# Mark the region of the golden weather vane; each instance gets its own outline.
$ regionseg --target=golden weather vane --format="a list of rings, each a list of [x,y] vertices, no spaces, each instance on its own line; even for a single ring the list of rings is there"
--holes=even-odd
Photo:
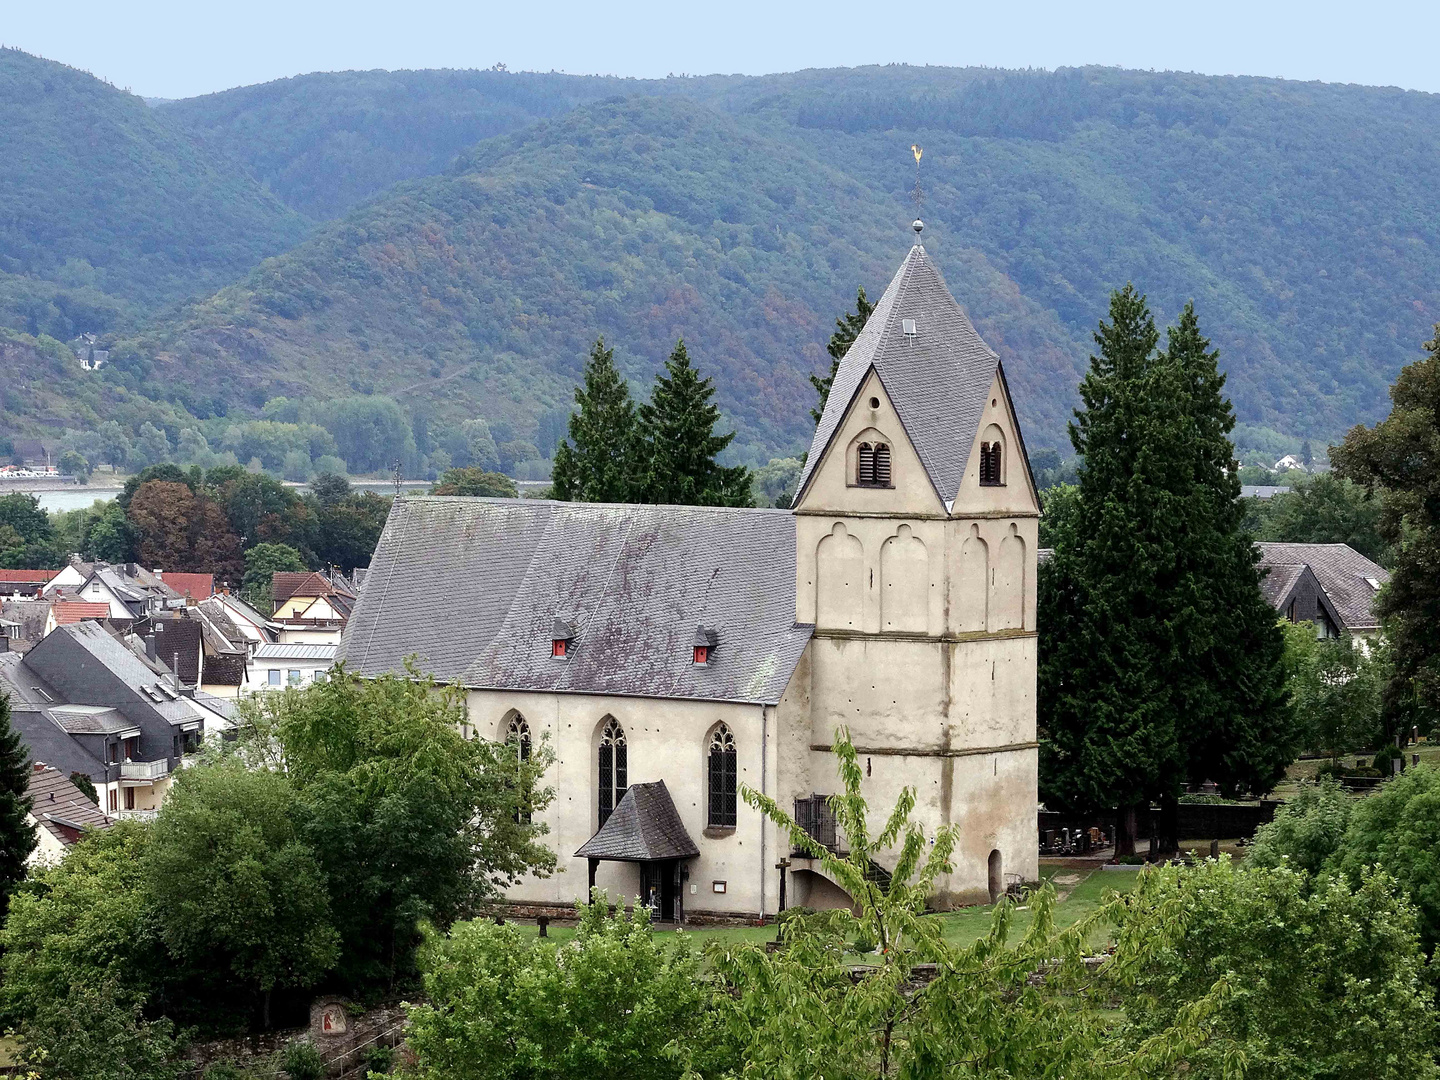
[[[923,193],[920,182],[920,164],[924,149],[917,144],[912,144],[911,148],[916,167],[916,173],[915,186],[912,195],[916,208],[916,217],[919,218],[923,201]]]

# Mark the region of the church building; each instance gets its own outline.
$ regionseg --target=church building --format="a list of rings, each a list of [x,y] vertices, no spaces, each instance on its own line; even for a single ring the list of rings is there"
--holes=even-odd
[[[742,784],[771,796],[824,845],[845,849],[825,799],[840,788],[832,743],[843,726],[857,748],[872,816],[883,820],[906,785],[917,789],[916,819],[928,830],[958,825],[954,872],[937,883],[937,908],[990,900],[1012,882],[1037,879],[1036,559],[1039,504],[1002,366],[953,298],[923,245],[914,245],[839,367],[790,510],[599,504],[428,496],[397,498],[343,637],[342,658],[363,677],[402,671],[405,658],[466,691],[467,726],[476,736],[530,746],[547,737],[556,759],[547,777],[556,797],[543,814],[560,873],[521,882],[509,895],[517,905],[569,907],[594,883],[614,896],[654,902],[662,918],[775,914],[785,873],[787,906],[844,907],[850,898],[736,794]]]

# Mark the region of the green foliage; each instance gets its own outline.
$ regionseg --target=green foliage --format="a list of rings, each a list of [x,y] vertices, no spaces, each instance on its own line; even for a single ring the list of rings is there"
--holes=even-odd
[[[1182,781],[1214,780],[1226,793],[1267,792],[1298,750],[1294,719],[1285,699],[1282,636],[1258,587],[1257,554],[1242,526],[1237,481],[1230,468],[1234,419],[1212,351],[1188,305],[1162,351],[1145,299],[1129,286],[1112,297],[1109,323],[1102,322],[1071,437],[1084,462],[1077,492],[1059,496],[1064,510],[1046,528],[1056,552],[1040,574],[1041,617],[1048,630],[1041,642],[1039,694],[1042,794],[1057,805],[1092,808],[1141,804],[1158,798],[1173,806]],[[1128,854],[1129,830],[1124,829],[1119,854]]]
[[[1039,525],[1039,547],[1044,548],[1054,548],[1060,545],[1073,542],[1075,525],[1079,512],[1080,488],[1074,483],[1060,483],[1041,490],[1042,514]]]
[[[1314,876],[1319,873],[1340,848],[1351,818],[1353,799],[1334,778],[1323,778],[1317,783],[1303,783],[1296,794],[1279,806],[1272,821],[1260,827],[1247,854],[1246,865],[1270,868],[1286,865]]]
[[[1378,641],[1366,649],[1356,645],[1351,638],[1318,639],[1314,624],[1281,622],[1281,629],[1285,636],[1285,663],[1290,700],[1306,747],[1327,753],[1333,763],[1346,753],[1375,745],[1384,739],[1381,711],[1383,691],[1389,677],[1389,645]]]
[[[524,935],[512,925],[496,926],[486,921],[457,924],[448,937],[430,934],[422,958],[426,1003],[411,1008],[409,1038],[419,1076],[431,1080],[562,1080],[582,1076],[605,1080],[660,1080],[719,1075],[725,1065],[716,1013],[696,952],[681,933],[664,944],[650,930],[648,910],[641,906],[609,916],[609,900],[597,889],[588,903],[578,905],[579,921],[574,939],[558,947]]]
[[[67,339],[85,331],[104,332],[133,316],[136,306],[159,305],[220,287],[268,255],[275,254],[299,240],[305,223],[218,151],[200,142],[141,100],[82,71],[7,48],[0,55],[0,209],[0,321],[17,328]]]
[[[637,440],[637,416],[628,385],[614,364],[612,349],[606,349],[602,337],[595,342],[582,374],[583,384],[575,392],[576,411],[571,414],[568,424],[569,441],[562,441],[556,451],[553,478],[553,497],[563,501],[629,503],[642,482],[641,447]]]
[[[121,821],[74,846],[61,863],[36,870],[30,882],[13,896],[0,941],[5,946],[0,966],[5,976],[0,986],[7,1022],[18,1025],[55,1012],[65,1004],[71,985],[96,988],[110,984],[125,988],[122,997],[143,1001],[157,982],[156,955],[161,948],[145,910],[143,857],[151,840],[146,825]]]
[[[73,450],[66,450],[61,455],[58,463],[60,472],[64,475],[77,477],[80,483],[88,483],[91,468],[89,463],[84,456]]]
[[[268,1019],[269,994],[276,989],[313,987],[336,963],[339,939],[329,920],[329,894],[315,854],[299,836],[294,792],[282,774],[266,771],[248,771],[234,762],[188,768],[173,782],[144,861],[152,910],[169,955],[209,992],[201,994],[212,1007],[238,989],[263,995]]]
[[[93,514],[85,542],[78,548],[88,557],[114,563],[128,562],[136,558],[140,536],[138,530],[132,523],[117,498]]]
[[[246,549],[265,542],[286,544],[298,550],[307,562],[312,561],[315,521],[314,512],[295,491],[269,475],[249,472],[236,466],[220,466],[205,473],[205,486],[223,508],[231,528],[241,539]]]
[[[1392,545],[1394,563],[1390,582],[1377,598],[1376,607],[1392,649],[1394,669],[1387,692],[1386,722],[1392,731],[1417,723],[1428,731],[1440,714],[1440,577],[1434,570],[1440,559],[1440,367],[1440,328],[1437,324],[1434,338],[1424,344],[1429,356],[1404,367],[1391,391],[1392,409],[1387,419],[1369,429],[1360,425],[1347,434],[1342,445],[1331,449],[1331,459],[1338,474],[1379,493],[1382,510],[1378,525],[1381,536]]]
[[[258,610],[267,611],[272,609],[272,579],[276,572],[299,572],[309,569],[299,552],[286,544],[276,543],[259,543],[245,553],[242,588],[248,602]]]
[[[712,379],[702,379],[691,365],[683,340],[677,342],[665,366],[666,375],[657,375],[649,401],[638,408],[637,420],[640,466],[633,500],[655,504],[718,506],[750,506],[750,472],[745,466],[722,467],[716,459],[734,439],[734,432],[724,435],[715,434],[721,411],[711,400],[715,392]]]
[[[0,568],[58,568],[64,565],[63,554],[56,545],[53,526],[46,512],[40,509],[38,497],[22,492],[13,492],[0,497]]]
[[[325,1073],[324,1060],[318,1048],[310,1041],[298,1040],[287,1045],[281,1057],[283,1067],[290,1080],[323,1080]]]
[[[518,490],[513,480],[501,473],[486,471],[476,466],[453,468],[445,472],[438,483],[432,489],[431,494],[440,495],[496,497],[501,498],[518,498]]]
[[[338,453],[354,471],[390,470],[393,461],[400,461],[408,467],[415,457],[416,449],[409,422],[400,407],[390,398],[362,396],[345,398],[328,403],[320,414],[325,425],[333,435],[333,448],[319,453]]]
[[[332,497],[339,488],[332,484],[328,488],[330,496],[320,497],[320,491],[327,490],[323,485],[317,490],[317,485],[328,478],[322,476],[311,482],[311,489],[317,496],[316,526],[314,543],[317,559],[323,564],[335,566],[348,573],[359,567],[368,566],[388,516],[393,499],[369,491],[352,493],[339,498]],[[343,479],[330,475],[330,481]]]
[[[26,861],[38,844],[37,827],[27,819],[34,803],[28,792],[32,768],[30,763],[31,752],[11,723],[11,708],[8,694],[0,692],[0,919],[4,916],[11,896],[19,884],[25,879],[27,871]]]
[[[814,422],[818,425],[824,410],[840,362],[868,320],[874,306],[868,301],[863,287],[858,289],[854,312],[847,312],[836,319],[836,327],[825,349],[831,358],[829,373],[823,376],[812,374],[808,378],[819,398],[817,405],[810,411]]]
[[[149,465],[127,478],[120,494],[116,496],[115,502],[121,509],[128,510],[131,501],[141,486],[151,481],[161,481],[188,485],[194,491],[197,486],[191,473],[172,463],[162,463]]]
[[[446,926],[527,873],[547,873],[555,867],[555,855],[542,845],[545,826],[516,811],[522,804],[537,817],[553,794],[540,781],[553,756],[542,743],[525,762],[496,742],[463,739],[458,730],[465,716],[460,692],[419,676],[355,680],[337,668],[330,680],[299,691],[255,697],[242,704],[242,751],[254,765],[284,767],[299,800],[300,834],[318,856],[330,888],[332,920],[343,941],[338,977],[354,988],[389,988],[412,975],[420,921]]]
[[[754,471],[752,475],[752,502],[758,506],[771,506],[779,508],[790,508],[802,466],[801,458],[773,458],[765,465]]]
[[[21,1061],[38,1080],[173,1080],[181,1070],[175,1059],[177,1045],[170,1020],[146,1021],[139,1003],[129,998],[112,980],[97,984],[76,983],[64,998],[27,1021],[20,1030]]]
[[[1379,531],[1380,501],[1354,482],[1327,472],[1308,476],[1300,474],[1293,479],[1285,478],[1293,492],[1277,494],[1266,500],[1253,500],[1251,529],[1257,540],[1308,543],[1345,543],[1371,560],[1386,565],[1390,560],[1389,546]]]
[[[1120,1042],[1138,1046],[1162,1036],[1200,1002],[1212,1000],[1215,1008],[1208,1037],[1182,1056],[1184,1067],[1164,1074],[1223,1080],[1242,1074],[1276,1080],[1417,1080],[1438,1075],[1434,1060],[1435,1016],[1424,956],[1417,943],[1415,911],[1383,873],[1362,873],[1353,887],[1336,880],[1312,888],[1306,875],[1285,867],[1239,871],[1227,859],[1190,868],[1168,867],[1143,873],[1136,889],[1112,905],[1119,923],[1116,957],[1162,942],[1134,972],[1122,996],[1125,1024],[1116,1034]]]
[[[1421,764],[1386,782],[1378,792],[1356,804],[1340,850],[1331,864],[1358,886],[1370,866],[1378,866],[1403,889],[1418,910],[1420,935],[1428,949],[1440,942],[1440,824],[1440,771]]]

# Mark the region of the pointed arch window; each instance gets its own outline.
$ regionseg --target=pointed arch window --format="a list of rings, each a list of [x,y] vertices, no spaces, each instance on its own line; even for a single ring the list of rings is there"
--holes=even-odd
[[[507,728],[505,740],[507,745],[514,747],[520,761],[525,762],[530,759],[532,750],[532,738],[528,723],[521,713],[516,712],[512,717]],[[528,804],[528,798],[523,798],[512,819],[518,824],[530,824],[533,819]]]
[[[627,756],[626,736],[619,722],[612,717],[607,720],[601,736],[598,758],[599,799],[599,826],[603,827],[623,797],[627,788],[628,761]]]
[[[733,734],[723,722],[714,731],[710,740],[708,758],[708,778],[709,782],[707,823],[710,827],[735,828],[737,820],[737,750]]]

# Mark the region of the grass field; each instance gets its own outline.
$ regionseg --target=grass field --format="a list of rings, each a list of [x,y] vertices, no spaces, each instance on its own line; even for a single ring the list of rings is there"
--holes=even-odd
[[[1042,866],[1042,878],[1055,884],[1060,896],[1056,911],[1056,924],[1061,927],[1069,927],[1099,907],[1111,891],[1125,891],[1134,886],[1139,870],[1109,871]],[[971,944],[989,931],[992,908],[982,905],[933,916],[942,922],[944,939],[961,946]],[[714,927],[680,931],[695,948],[702,949],[711,941],[761,943],[775,939],[776,929],[774,924],[760,927]],[[548,937],[557,941],[567,941],[574,937],[574,926],[551,924]],[[1022,909],[1017,915],[1013,930],[1017,937],[1029,927],[1030,917],[1028,910]],[[539,934],[535,924],[520,923],[521,930],[529,934]],[[670,935],[676,932],[667,928],[658,932]]]

